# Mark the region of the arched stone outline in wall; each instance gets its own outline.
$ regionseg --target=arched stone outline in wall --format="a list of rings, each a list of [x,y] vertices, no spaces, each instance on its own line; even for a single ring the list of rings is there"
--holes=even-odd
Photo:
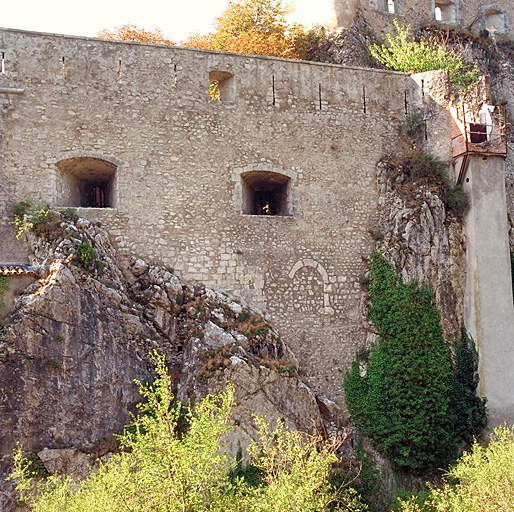
[[[95,152],[85,152],[75,151],[58,155],[52,168],[54,180],[52,192],[51,204],[58,207],[94,207],[99,205],[92,202],[86,196],[92,193],[106,195],[102,199],[103,207],[112,208],[118,208],[120,193],[118,186],[119,174],[123,165],[122,161],[113,156]]]
[[[295,263],[291,269],[288,275],[289,279],[294,279],[297,272],[302,268],[309,267],[314,269],[321,275],[323,284],[323,313],[327,315],[333,315],[334,311],[330,304],[330,285],[328,273],[322,265],[314,260],[309,258],[305,258]]]
[[[253,215],[252,206],[250,206],[252,199],[251,183],[265,182],[276,183],[280,188],[280,194],[284,196],[278,201],[281,205],[282,211],[278,211],[274,214],[280,215],[293,216],[299,216],[298,200],[299,196],[296,185],[298,176],[296,170],[276,167],[271,164],[262,162],[255,164],[250,164],[243,167],[235,168],[232,172],[232,178],[235,183],[233,194],[233,198],[236,215]]]

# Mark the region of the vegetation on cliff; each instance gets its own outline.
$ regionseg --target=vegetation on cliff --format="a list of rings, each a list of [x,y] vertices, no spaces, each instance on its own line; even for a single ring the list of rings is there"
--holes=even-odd
[[[514,427],[502,427],[495,430],[487,446],[483,446],[476,441],[473,445],[472,450],[464,453],[456,465],[449,470],[442,485],[438,487],[429,486],[430,492],[427,497],[420,499],[415,495],[406,500],[401,500],[397,509],[403,512],[468,512],[472,511],[487,512],[514,512]]]
[[[140,413],[120,437],[122,451],[115,455],[79,484],[69,477],[55,476],[40,480],[32,473],[30,463],[18,451],[15,457],[15,469],[10,478],[16,479],[20,499],[38,512],[63,511],[198,511],[274,511],[295,510],[305,512],[337,509],[357,512],[366,510],[352,490],[342,486],[335,488],[328,482],[332,466],[337,460],[335,452],[341,443],[332,440],[324,441],[318,436],[309,436],[288,429],[281,423],[272,432],[263,419],[255,416],[259,437],[248,449],[250,464],[258,470],[259,482],[248,482],[243,471],[237,477],[234,472],[238,461],[231,459],[223,450],[223,440],[231,429],[231,412],[233,405],[233,389],[229,386],[224,393],[208,396],[187,410],[172,400],[171,383],[163,358],[157,356],[157,379],[150,385],[138,384],[144,401],[139,404]]]
[[[422,38],[417,41],[412,39],[410,32],[410,26],[402,27],[395,18],[393,22],[397,32],[396,36],[386,35],[388,45],[375,43],[370,45],[369,49],[372,56],[385,66],[396,70],[411,73],[442,69],[449,72],[450,80],[455,87],[466,89],[478,78],[478,68],[476,64],[471,65],[466,63],[462,55],[455,50],[447,47],[434,37],[428,39]]]
[[[456,364],[453,370],[450,346],[444,340],[438,311],[428,288],[414,283],[404,284],[393,268],[377,251],[370,257],[371,280],[369,291],[371,302],[370,317],[377,327],[380,338],[365,362],[361,354],[357,356],[344,381],[345,399],[353,421],[362,432],[370,437],[377,447],[398,470],[423,471],[444,466],[454,457],[461,442],[479,435],[486,422],[485,402],[475,396],[476,384],[476,355],[467,336],[458,345]]]

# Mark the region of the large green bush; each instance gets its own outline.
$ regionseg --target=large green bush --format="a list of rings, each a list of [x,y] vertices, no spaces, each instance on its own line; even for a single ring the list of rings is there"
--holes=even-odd
[[[393,269],[377,251],[370,257],[371,280],[369,291],[371,302],[370,317],[377,327],[380,339],[377,346],[373,347],[364,370],[362,354],[356,358],[344,381],[345,399],[352,418],[359,429],[368,436],[398,470],[420,471],[443,466],[452,459],[461,441],[478,434],[486,422],[484,403],[475,397],[476,383],[476,352],[473,352],[472,341],[467,338],[458,345],[456,377],[453,372],[450,348],[443,338],[440,316],[431,294],[427,288],[416,283],[404,284]]]
[[[398,468],[416,470],[445,463],[456,447],[452,434],[452,415],[450,407],[452,395],[452,369],[449,349],[443,338],[439,314],[433,303],[433,298],[426,287],[421,288],[415,283],[407,285],[403,284],[392,267],[375,251],[370,260],[372,279],[369,289],[372,304],[369,316],[378,328],[380,340],[377,346],[372,349],[365,375],[360,375],[358,360],[354,361],[352,370],[344,382],[346,402],[352,417],[358,427],[373,440],[386,457]]]

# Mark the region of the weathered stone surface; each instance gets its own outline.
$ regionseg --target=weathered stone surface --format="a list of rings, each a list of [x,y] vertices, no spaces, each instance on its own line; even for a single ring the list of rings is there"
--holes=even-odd
[[[75,449],[50,449],[46,448],[38,452],[38,456],[43,463],[49,474],[64,474],[72,476],[75,478],[83,478],[87,476],[91,470],[91,457]]]
[[[400,273],[405,282],[415,281],[427,284],[435,296],[436,302],[441,312],[443,329],[446,339],[451,340],[460,338],[460,330],[464,316],[464,301],[466,282],[465,264],[466,266],[465,239],[461,221],[446,214],[444,205],[440,198],[431,192],[420,189],[417,193],[415,204],[408,205],[389,185],[386,173],[379,167],[378,176],[382,192],[380,203],[383,214],[381,222],[377,229],[385,238],[379,245],[388,260],[392,262]]]
[[[226,295],[208,288],[182,283],[165,268],[149,264],[140,259],[123,272],[116,262],[117,256],[104,229],[80,218],[76,223],[65,219],[50,241],[31,234],[28,239],[40,269],[37,282],[18,297],[9,324],[0,336],[0,472],[5,473],[9,466],[13,448],[18,440],[26,453],[37,452],[49,472],[63,472],[81,476],[87,471],[87,465],[111,449],[97,449],[130,421],[129,413],[140,398],[133,380],[152,379],[153,372],[149,352],[154,349],[166,356],[180,399],[200,398],[207,393],[223,390],[228,380],[234,384],[237,404],[233,416],[237,427],[229,441],[229,448],[235,452],[256,434],[250,413],[257,412],[273,424],[279,417],[300,430],[322,429],[322,421],[314,394],[297,376],[298,361],[273,328],[264,318]],[[88,242],[95,250],[95,258],[102,263],[86,271],[77,265],[75,250],[81,242]]]

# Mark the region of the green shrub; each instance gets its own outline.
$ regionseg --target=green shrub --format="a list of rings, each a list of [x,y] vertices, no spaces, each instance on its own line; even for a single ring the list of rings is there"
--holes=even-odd
[[[408,500],[399,500],[400,510],[406,512],[514,512],[514,427],[496,428],[486,448],[477,442],[473,444],[471,451],[465,452],[456,464],[447,472],[446,479],[440,488],[431,487],[430,495],[423,504],[415,505],[416,497],[412,497]]]
[[[470,444],[477,438],[480,438],[482,432],[486,426],[488,420],[486,408],[486,399],[478,397],[476,393],[479,380],[478,373],[478,354],[473,339],[469,337],[464,327],[461,328],[461,339],[454,343],[454,397],[452,405],[456,414],[456,421],[454,429],[458,439],[460,439]]]
[[[472,511],[489,512],[505,512],[514,511],[514,427],[508,428],[503,427],[495,430],[486,449],[476,441],[471,452],[464,453],[459,461],[448,473],[449,481],[440,489],[434,489],[431,494],[431,504],[437,511],[466,512]]]
[[[408,150],[401,151],[397,154],[385,156],[380,161],[386,165],[387,175],[391,184],[405,201],[413,201],[417,194],[419,187],[423,186],[437,195],[443,201],[446,211],[461,219],[468,207],[468,197],[460,185],[453,185],[448,175],[447,165],[437,157],[424,153],[420,150],[409,147]]]
[[[422,72],[441,69],[449,71],[450,81],[456,87],[465,89],[478,79],[478,68],[476,64],[470,65],[465,63],[462,55],[451,49],[447,48],[434,38],[417,41],[410,40],[410,26],[402,27],[395,18],[393,22],[397,32],[397,36],[386,35],[388,45],[372,44],[369,48],[371,55],[388,68],[409,73]]]
[[[432,302],[432,297],[426,288],[419,288],[417,284],[404,285],[397,276],[393,268],[377,253],[373,253],[370,263],[372,279],[369,290],[372,303],[370,316],[378,328],[380,339],[378,346],[372,349],[365,376],[360,376],[359,359],[354,360],[351,373],[345,378],[344,384],[346,401],[353,420],[360,429],[372,439],[385,456],[389,458],[395,467],[405,469],[422,469],[439,464],[453,448],[450,433],[449,410],[451,394],[451,368],[449,350],[443,339],[439,315]]]
[[[478,432],[483,427],[480,404],[473,398],[477,379],[473,370],[471,377],[468,357],[470,348],[468,341],[461,341],[457,351],[463,350],[467,356],[457,356],[459,379],[453,376],[450,348],[443,338],[440,316],[429,290],[415,283],[404,284],[393,269],[378,252],[374,252],[370,257],[371,281],[369,291],[371,302],[370,317],[377,327],[380,336],[378,345],[372,348],[364,375],[362,359],[357,356],[344,380],[345,399],[353,421],[364,434],[368,435],[377,447],[390,461],[395,468],[414,472],[438,468],[448,463],[454,456],[461,441]],[[459,405],[457,414],[456,401]]]
[[[79,265],[86,270],[92,268],[95,264],[95,256],[96,252],[93,248],[87,241],[82,241],[76,249],[75,254],[76,258]]]
[[[171,381],[162,357],[157,356],[157,379],[150,385],[138,384],[144,401],[138,405],[140,413],[120,437],[121,450],[80,483],[69,477],[55,475],[45,479],[36,478],[29,462],[18,449],[15,455],[15,468],[9,479],[15,479],[20,500],[30,506],[34,512],[94,512],[117,511],[150,512],[158,511],[177,512],[189,511],[234,512],[282,512],[289,509],[307,512],[334,510],[336,505],[349,512],[367,511],[351,488],[333,489],[328,483],[332,465],[337,459],[334,451],[341,445],[289,430],[281,423],[272,431],[262,418],[255,417],[260,437],[249,449],[249,466],[238,471],[237,464],[242,459],[231,460],[223,449],[223,442],[232,427],[233,390],[230,386],[224,393],[208,396],[198,403],[184,410],[180,403],[174,402],[171,390]]]
[[[463,190],[461,185],[447,185],[443,190],[442,198],[448,211],[458,218],[462,218],[468,207],[469,203],[468,197]]]
[[[58,236],[61,234],[60,223],[60,215],[52,210],[48,204],[44,205],[38,205],[26,200],[11,205],[11,210],[14,219],[13,223],[17,229],[17,233],[16,238],[20,238],[23,233],[28,230],[35,232],[37,235],[48,238],[52,236]]]

